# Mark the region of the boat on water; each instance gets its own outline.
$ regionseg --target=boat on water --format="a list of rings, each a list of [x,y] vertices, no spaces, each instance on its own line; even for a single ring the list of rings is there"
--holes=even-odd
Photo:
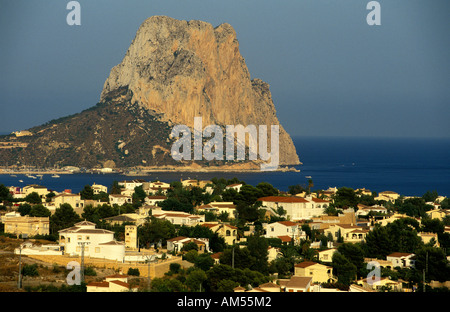
[[[56,174],[54,174],[50,177],[55,178],[59,178],[60,176]]]

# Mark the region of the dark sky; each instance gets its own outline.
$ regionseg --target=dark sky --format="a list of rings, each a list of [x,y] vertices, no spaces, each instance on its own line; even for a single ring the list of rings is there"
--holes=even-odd
[[[183,20],[203,20],[216,26],[225,22],[230,23],[236,30],[242,54],[253,78],[260,78],[270,84],[272,94],[280,121],[292,136],[450,137],[450,0],[381,0],[381,26],[369,26],[366,21],[368,0],[294,0],[290,1],[240,0],[197,0],[159,1],[79,0],[81,7],[81,26],[69,26],[66,22],[68,0],[25,1],[21,0],[0,0],[0,101],[1,105],[0,134],[29,128],[56,118],[79,112],[96,104],[105,81],[112,67],[121,61],[139,26],[147,18],[154,15],[164,15]]]

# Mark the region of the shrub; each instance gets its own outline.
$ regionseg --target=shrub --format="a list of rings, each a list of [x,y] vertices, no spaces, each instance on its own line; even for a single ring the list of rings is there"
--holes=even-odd
[[[136,276],[140,276],[140,272],[138,268],[129,268],[127,274],[128,275]]]

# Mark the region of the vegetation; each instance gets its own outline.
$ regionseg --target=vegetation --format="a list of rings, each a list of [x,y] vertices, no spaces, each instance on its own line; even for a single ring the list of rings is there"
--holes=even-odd
[[[281,278],[288,278],[293,275],[295,264],[306,260],[318,262],[317,249],[310,248],[313,242],[321,242],[321,250],[334,238],[312,228],[306,221],[301,227],[307,237],[297,245],[282,242],[279,238],[265,238],[262,223],[287,220],[286,211],[281,207],[277,208],[277,217],[267,217],[262,213],[261,204],[257,199],[267,196],[286,196],[301,192],[322,194],[311,189],[314,185],[310,180],[306,186],[298,185],[289,186],[289,194],[281,193],[268,183],[262,182],[255,186],[249,185],[242,181],[213,178],[208,186],[212,192],[199,187],[184,187],[177,181],[172,183],[166,199],[158,204],[164,210],[193,213],[196,206],[216,201],[234,202],[238,213],[236,220],[224,215],[205,214],[206,220],[224,220],[237,228],[240,236],[252,225],[254,230],[245,242],[231,246],[226,244],[224,238],[203,226],[181,226],[150,216],[144,224],[138,227],[139,247],[144,248],[165,246],[168,239],[180,236],[208,239],[211,253],[202,253],[195,243],[186,244],[180,252],[184,259],[194,265],[187,270],[173,262],[164,277],[152,279],[150,291],[232,291],[236,286],[253,287],[273,279],[274,274]],[[416,254],[416,267],[405,269],[397,268],[381,269],[382,276],[388,276],[392,279],[405,281],[409,285],[421,285],[426,270],[426,281],[450,281],[450,271],[447,258],[450,254],[450,234],[445,232],[445,226],[450,226],[450,216],[440,220],[430,218],[426,213],[435,208],[429,204],[438,198],[436,191],[428,191],[422,197],[410,198],[401,197],[392,202],[375,200],[377,194],[365,195],[346,187],[338,189],[325,213],[336,216],[348,208],[357,209],[358,205],[382,205],[387,208],[387,214],[398,213],[408,216],[382,226],[374,222],[381,214],[371,213],[366,217],[373,227],[361,243],[344,243],[342,237],[337,238],[337,250],[330,265],[337,280],[323,285],[347,290],[350,284],[367,276],[369,272],[364,258],[384,259],[393,252],[407,252]],[[93,222],[98,226],[113,231],[117,240],[124,240],[125,225],[111,225],[105,219],[125,213],[134,213],[143,203],[147,195],[142,187],[136,187],[132,196],[132,204],[108,205],[108,194],[94,195],[91,187],[86,185],[80,193],[83,199],[101,200],[99,205],[86,205],[80,217],[69,204],[61,205],[53,214],[42,204],[42,200],[37,193],[29,195],[19,203],[17,210],[20,214],[39,217],[50,217],[51,234],[43,238],[56,240],[55,235],[59,230],[70,227],[82,220]],[[0,184],[0,198],[5,206],[14,201],[6,187]],[[419,236],[420,232],[436,233],[438,240],[425,244]],[[21,272],[25,276],[37,276],[38,272],[35,266],[24,265]],[[268,247],[277,247],[281,256],[269,262],[268,257]],[[120,186],[114,181],[109,194],[120,193]],[[220,264],[215,265],[211,254],[220,252]],[[243,184],[239,192],[226,186],[236,183]],[[50,291],[51,287],[41,286],[28,291]],[[449,199],[444,199],[440,204],[443,209],[450,208]],[[127,275],[139,276],[139,270],[130,268]],[[85,275],[95,275],[94,268],[86,268]],[[62,287],[57,291],[77,291],[81,289]],[[52,197],[47,195],[46,201]]]

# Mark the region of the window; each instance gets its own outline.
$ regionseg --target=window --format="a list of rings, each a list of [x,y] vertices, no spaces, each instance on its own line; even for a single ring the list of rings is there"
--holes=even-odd
[[[95,247],[95,253],[100,253],[100,247]]]
[[[90,240],[90,236],[86,236],[86,240]]]
[[[82,236],[80,235],[78,235],[77,238],[77,240],[82,240]]]
[[[227,230],[226,232],[226,236],[230,236],[231,234],[230,230]]]

